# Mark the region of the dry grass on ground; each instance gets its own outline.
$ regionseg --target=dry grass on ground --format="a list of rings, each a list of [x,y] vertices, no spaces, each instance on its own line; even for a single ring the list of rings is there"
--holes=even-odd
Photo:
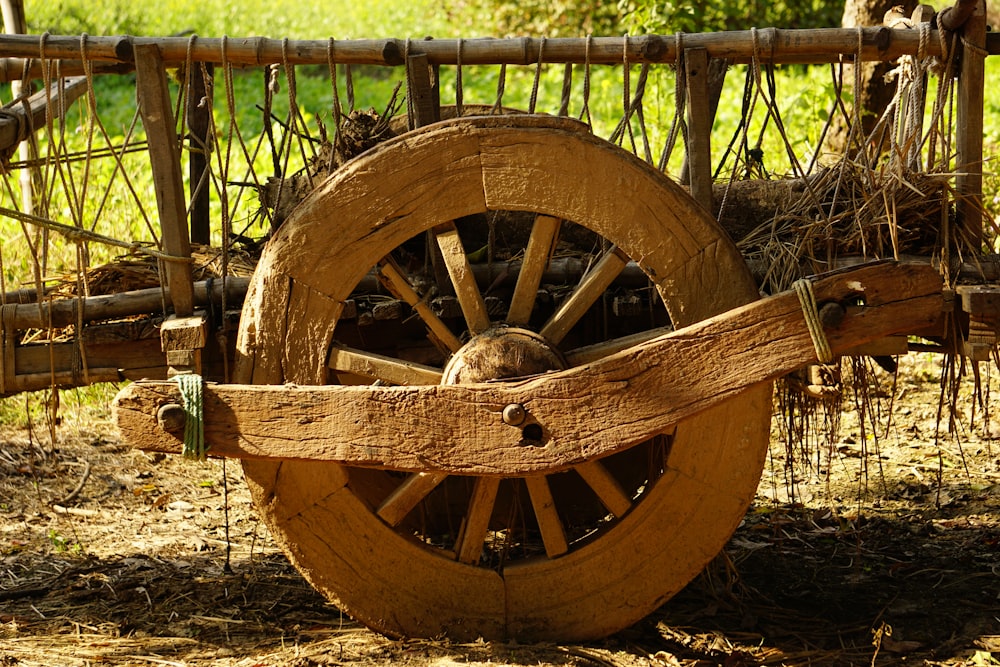
[[[282,666],[411,664],[608,665],[996,665],[1000,663],[1000,451],[996,424],[969,421],[971,386],[966,382],[955,432],[935,438],[939,397],[937,359],[910,355],[893,390],[890,375],[879,372],[884,394],[894,393],[893,424],[888,430],[863,429],[847,414],[831,447],[790,448],[781,443],[782,420],[776,419],[772,453],[753,508],[722,556],[674,600],[639,624],[608,639],[583,645],[454,644],[445,640],[392,641],[358,626],[315,593],[277,551],[254,513],[236,465],[152,458],[119,442],[101,412],[77,421],[77,411],[66,409],[54,444],[39,423],[29,436],[23,424],[4,424],[0,447],[0,665],[159,665]],[[874,390],[872,406],[885,411],[889,403]]]

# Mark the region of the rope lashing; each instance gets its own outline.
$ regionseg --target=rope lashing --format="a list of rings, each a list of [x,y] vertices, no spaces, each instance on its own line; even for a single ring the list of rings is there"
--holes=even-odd
[[[829,363],[833,361],[833,355],[821,321],[811,281],[804,278],[793,282],[793,287],[799,298],[807,327],[815,349],[818,360],[822,363]]]
[[[185,458],[204,461],[208,450],[204,437],[203,402],[203,380],[201,376],[193,373],[183,373],[176,376],[182,400],[182,405],[185,415],[185,423],[182,454]]]

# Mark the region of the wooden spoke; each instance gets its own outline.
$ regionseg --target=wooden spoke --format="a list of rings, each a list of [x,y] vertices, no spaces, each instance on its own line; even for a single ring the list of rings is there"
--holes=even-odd
[[[543,474],[524,478],[526,483],[533,508],[541,533],[547,556],[553,558],[565,554],[568,550],[568,545],[563,525],[557,512],[552,494],[547,479]]]
[[[558,218],[545,215],[537,215],[525,251],[506,321],[512,324],[527,325],[535,303],[538,288],[545,270],[548,265],[554,248],[561,222]]]
[[[628,256],[616,247],[612,247],[584,277],[574,291],[545,325],[540,332],[551,344],[558,344],[578,321],[597,300],[625,267],[629,260]]]
[[[578,348],[566,352],[565,357],[569,367],[578,366],[595,361],[633,346],[653,339],[673,331],[673,327],[658,327],[625,336]]]
[[[413,473],[384,500],[378,508],[377,513],[380,518],[393,527],[398,526],[409,513],[447,477],[448,473]]]
[[[439,384],[442,376],[441,369],[334,344],[331,348],[328,359],[328,365],[330,369],[343,372],[348,372],[380,380],[393,385],[420,385]]]
[[[392,258],[386,256],[379,264],[376,269],[379,280],[394,296],[410,305],[429,329],[432,339],[436,339],[449,351],[453,353],[458,351],[462,344],[449,328],[433,311],[427,303],[417,294],[404,274]]]
[[[500,478],[492,477],[478,477],[476,481],[469,507],[455,550],[457,559],[462,563],[474,564],[479,561],[489,526],[499,488]]]
[[[632,507],[632,501],[623,490],[618,482],[600,461],[591,461],[574,467],[577,472],[594,492],[603,505],[616,517],[620,518]]]
[[[467,323],[470,333],[475,334],[483,332],[490,326],[490,319],[482,296],[480,292],[457,230],[454,223],[448,223],[434,228],[436,239]]]

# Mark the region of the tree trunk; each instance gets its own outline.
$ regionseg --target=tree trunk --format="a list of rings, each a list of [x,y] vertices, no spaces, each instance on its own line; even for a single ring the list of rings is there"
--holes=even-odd
[[[878,119],[886,109],[894,94],[895,86],[893,82],[885,83],[885,74],[895,65],[885,62],[868,62],[863,64],[860,76],[861,88],[856,94],[861,105],[862,131],[858,140],[871,132]],[[886,14],[890,10],[896,11],[903,16],[910,17],[917,5],[916,0],[847,0],[842,20],[842,28],[867,27],[882,25]],[[827,149],[836,154],[844,153],[849,147],[847,143],[850,129],[848,120],[839,115],[831,132]],[[845,90],[853,89],[854,76],[853,67],[847,67],[844,74],[845,82]]]

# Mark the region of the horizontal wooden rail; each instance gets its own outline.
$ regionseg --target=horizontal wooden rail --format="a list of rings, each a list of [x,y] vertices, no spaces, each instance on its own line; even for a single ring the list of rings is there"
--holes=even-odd
[[[25,304],[11,304],[5,307],[14,309],[10,324],[16,330],[34,328],[63,327],[78,322],[78,308],[83,307],[82,318],[84,322],[113,319],[160,312],[166,299],[169,307],[169,299],[159,287],[121,293],[86,297],[82,299],[65,298]],[[210,302],[221,303],[223,282],[221,279],[194,282],[194,306],[199,307],[207,306]],[[241,302],[245,296],[249,282],[248,278],[230,277],[225,280],[227,301],[232,304]]]
[[[854,59],[858,51],[859,29],[788,29],[766,28],[757,30],[719,32],[676,35],[645,35],[629,37],[563,38],[505,38],[418,40],[389,39],[371,40],[284,40],[264,38],[99,37],[18,35],[0,35],[0,68],[0,80],[19,78],[23,72],[23,58],[64,60],[63,76],[83,59],[111,63],[132,63],[135,46],[153,43],[159,46],[164,62],[175,65],[187,60],[189,48],[192,60],[245,66],[281,63],[325,65],[332,59],[335,63],[402,66],[406,55],[426,54],[429,64],[456,65],[460,57],[463,65],[497,64],[572,63],[619,64],[626,60],[631,63],[671,63],[676,60],[677,48],[706,48],[709,57],[747,63],[755,57],[766,63],[819,63]],[[860,29],[862,60],[889,60],[918,53],[919,31],[877,27]],[[940,40],[933,34],[928,45],[929,55],[940,55]],[[31,75],[41,75],[41,66],[37,62],[28,66]]]

